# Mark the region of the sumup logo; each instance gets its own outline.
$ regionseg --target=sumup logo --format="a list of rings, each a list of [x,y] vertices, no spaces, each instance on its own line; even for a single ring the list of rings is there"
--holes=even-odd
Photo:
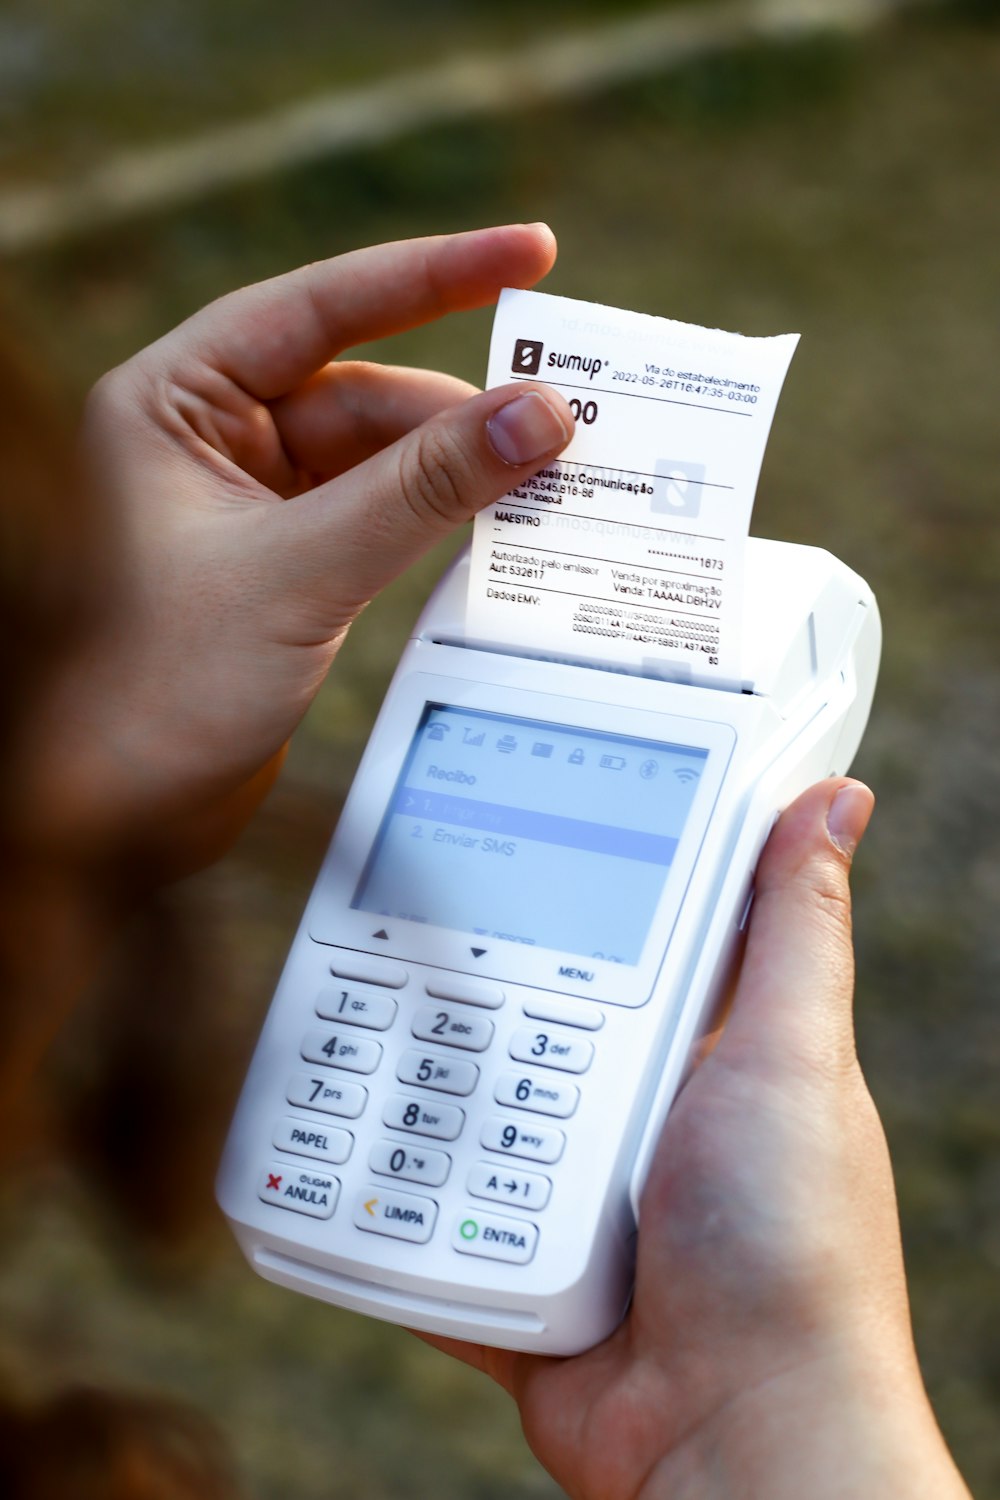
[[[538,341],[518,339],[515,343],[511,369],[514,374],[536,375],[539,369],[544,345]]]

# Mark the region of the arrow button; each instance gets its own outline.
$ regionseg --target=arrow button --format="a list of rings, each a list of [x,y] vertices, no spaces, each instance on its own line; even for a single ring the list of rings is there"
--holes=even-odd
[[[500,1178],[497,1168],[484,1163],[478,1163],[471,1169],[467,1182],[467,1191],[475,1197],[505,1202],[537,1211],[545,1207],[549,1199],[552,1184],[549,1178],[540,1174],[528,1172],[511,1172],[508,1178]]]

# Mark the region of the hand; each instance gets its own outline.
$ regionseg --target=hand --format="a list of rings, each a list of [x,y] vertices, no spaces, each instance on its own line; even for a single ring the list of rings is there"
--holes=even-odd
[[[41,724],[32,726],[25,808],[50,837],[92,848],[171,832],[189,864],[208,857],[238,829],[271,780],[283,746],[311,702],[352,620],[375,593],[436,541],[539,468],[567,443],[574,425],[568,406],[555,392],[522,383],[481,394],[447,375],[329,360],[349,346],[495,300],[502,285],[530,286],[550,268],[556,250],[550,231],[535,224],[360,250],[225,297],[104,378],[91,395],[83,445],[105,551],[103,598],[95,629],[61,673]]]
[[[852,1023],[853,968],[848,881],[850,857],[867,824],[873,800],[866,787],[843,780],[824,782],[802,796],[779,820],[760,863],[748,947],[727,1026],[680,1095],[668,1120],[642,1199],[635,1298],[624,1323],[602,1346],[560,1361],[437,1339],[430,1341],[491,1374],[516,1397],[533,1451],[574,1500],[710,1500],[714,1496],[793,1500],[967,1497],[926,1402],[912,1343],[891,1171],[883,1133],[856,1059]]]

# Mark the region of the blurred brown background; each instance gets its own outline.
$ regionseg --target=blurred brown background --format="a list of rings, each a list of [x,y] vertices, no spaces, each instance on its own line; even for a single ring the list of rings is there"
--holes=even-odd
[[[802,331],[762,475],[753,530],[830,548],[870,580],[882,606],[887,647],[872,725],[855,769],[875,787],[880,806],[856,868],[860,1051],[895,1158],[918,1344],[937,1413],[978,1500],[1000,1500],[1000,835],[997,415],[1000,31],[991,2],[916,7],[874,30],[825,29],[713,47],[680,62],[542,103],[531,88],[501,111],[422,125],[151,209],[26,233],[25,186],[48,185],[62,202],[119,150],[189,136],[324,92],[363,86],[458,55],[493,58],[541,39],[665,7],[551,0],[549,4],[371,1],[363,7],[254,0],[36,0],[0,5],[0,237],[24,332],[70,394],[222,290],[361,243],[507,220],[549,220],[562,256],[545,289],[752,333]],[[209,1414],[233,1448],[248,1491],[267,1500],[421,1496],[473,1500],[557,1493],[527,1452],[505,1397],[404,1334],[269,1287],[252,1277],[213,1214],[209,1189],[222,1126],[317,864],[406,631],[444,558],[439,554],[384,596],[360,620],[295,744],[280,784],[240,845],[218,868],[168,893],[123,942],[116,970],[82,1008],[51,1061],[38,1134],[9,1168],[0,1208],[0,1385],[38,1397],[80,1381],[180,1398]],[[481,381],[491,318],[485,311],[395,339],[380,357],[432,365]]]

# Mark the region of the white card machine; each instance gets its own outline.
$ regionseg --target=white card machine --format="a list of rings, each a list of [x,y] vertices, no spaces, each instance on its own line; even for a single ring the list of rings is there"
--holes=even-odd
[[[436,1334],[554,1355],[577,1353],[605,1337],[621,1319],[630,1295],[639,1198],[653,1148],[696,1043],[710,1024],[749,909],[754,867],[777,811],[817,779],[847,771],[867,721],[881,648],[878,609],[866,583],[825,551],[753,538],[747,540],[742,692],[655,679],[479,649],[464,641],[465,557],[445,577],[427,606],[395,674],[292,948],[243,1089],[219,1175],[218,1197],[252,1266],[265,1278],[340,1305]]]

